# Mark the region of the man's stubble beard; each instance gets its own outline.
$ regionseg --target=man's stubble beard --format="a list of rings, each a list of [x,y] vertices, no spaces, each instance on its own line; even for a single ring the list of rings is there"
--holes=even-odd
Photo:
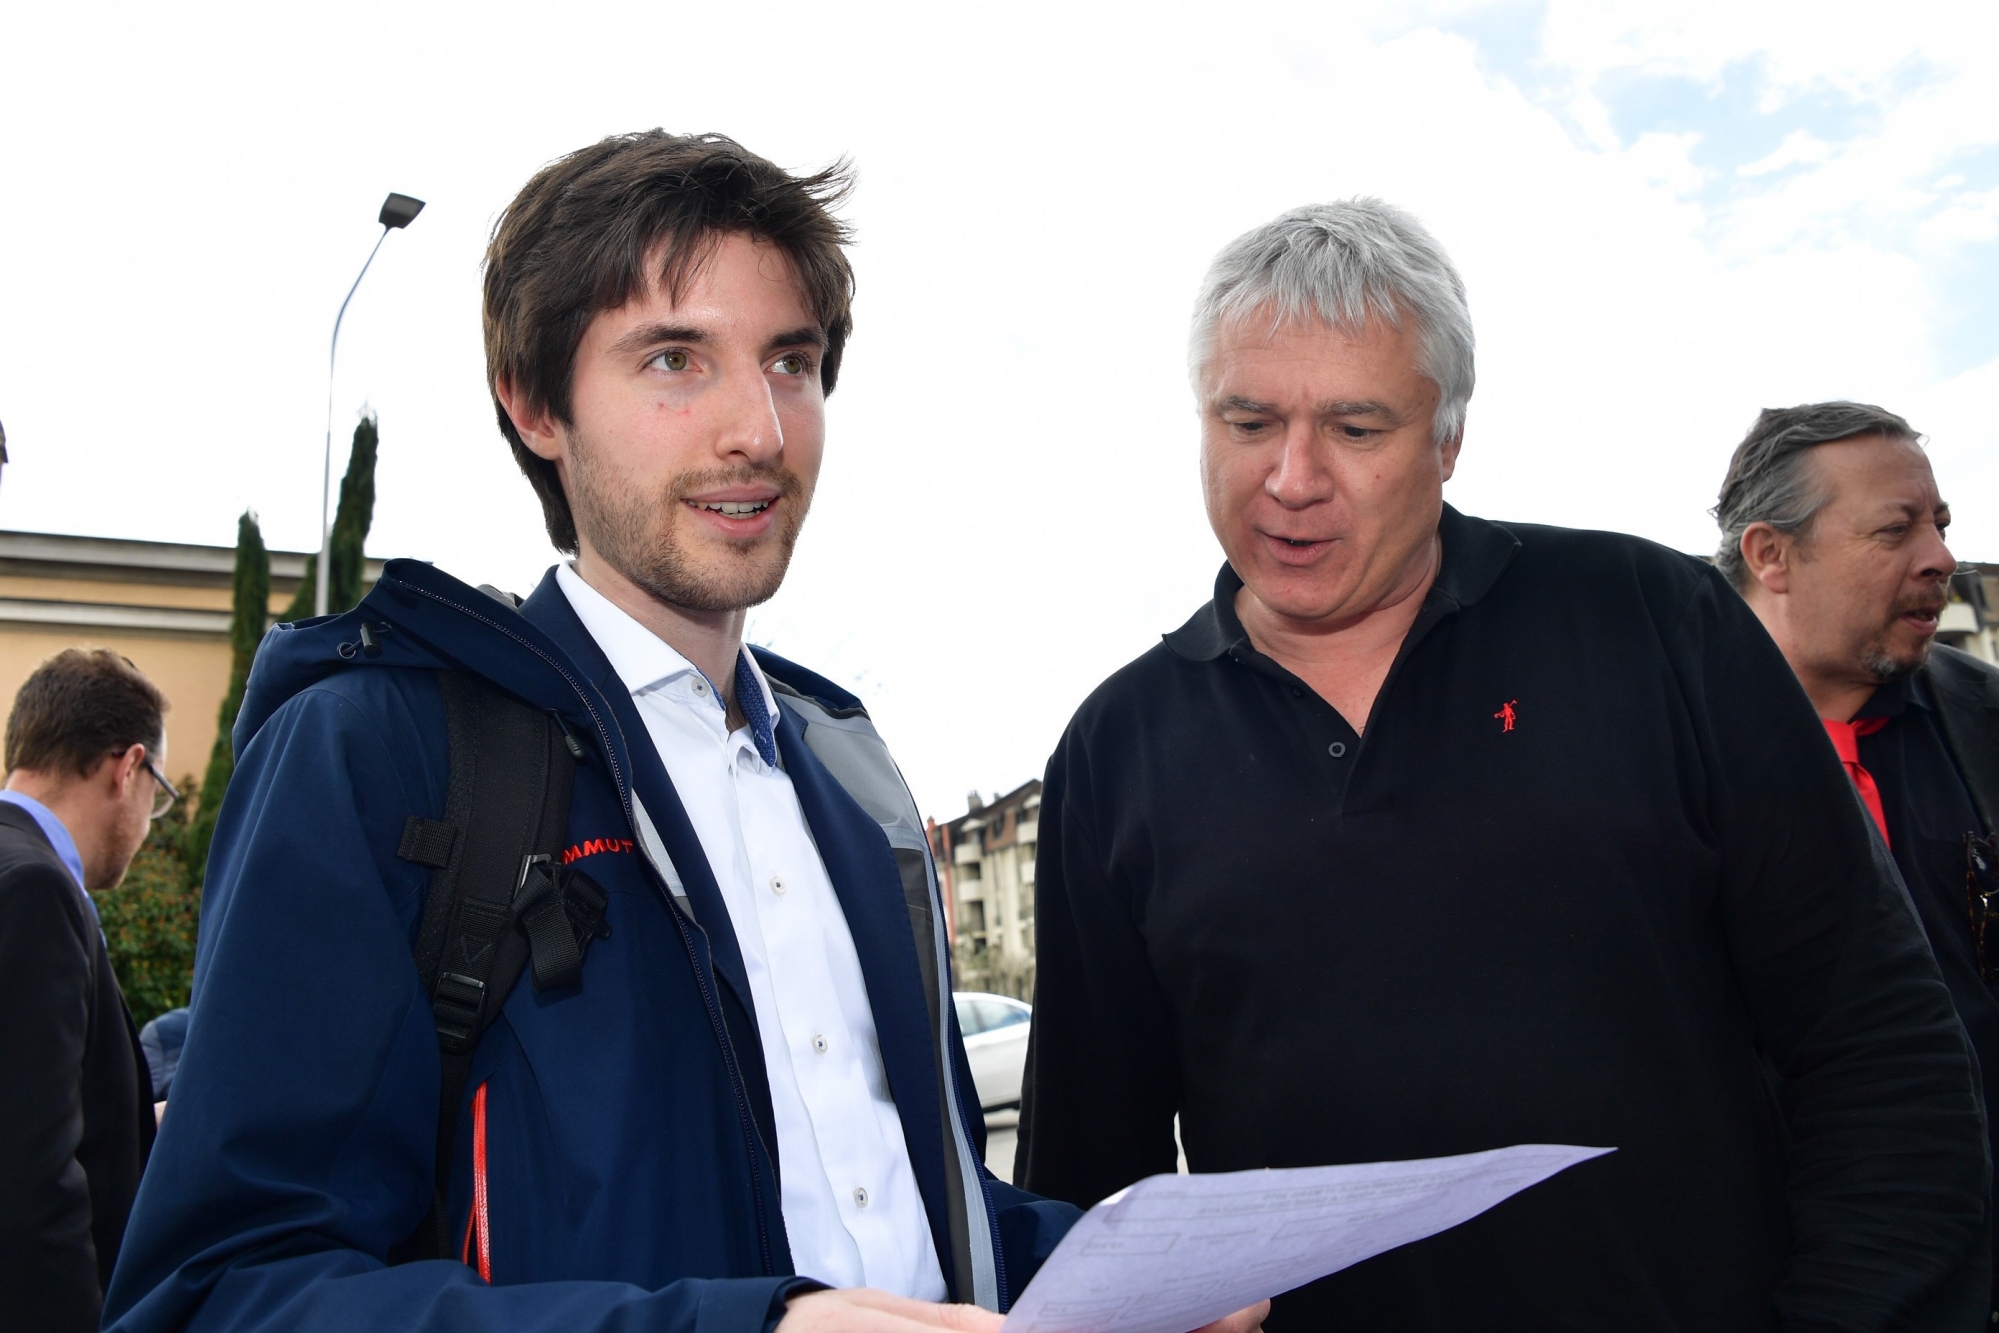
[[[605,475],[589,443],[579,435],[572,437],[569,498],[577,530],[608,565],[654,599],[673,606],[700,612],[732,612],[769,601],[781,587],[812,496],[797,474],[782,466],[762,465],[694,470],[676,475],[656,500]],[[686,496],[723,487],[762,483],[777,488],[778,523],[774,535],[729,545],[717,559],[706,562],[689,552],[676,535],[680,522],[693,520],[684,512]]]
[[[1863,667],[1878,685],[1884,685],[1913,674],[1926,663],[1933,640],[1926,640],[1914,660],[1898,658],[1889,653],[1884,643],[1878,642],[1870,646],[1863,660]]]
[[[1863,668],[1878,685],[1886,685],[1913,674],[1925,665],[1935,641],[1934,635],[1924,639],[1911,657],[1897,657],[1888,647],[1894,624],[1905,613],[1920,610],[1936,610],[1944,599],[1940,596],[1935,598],[1910,599],[1897,604],[1889,625],[1864,647],[1861,659]]]

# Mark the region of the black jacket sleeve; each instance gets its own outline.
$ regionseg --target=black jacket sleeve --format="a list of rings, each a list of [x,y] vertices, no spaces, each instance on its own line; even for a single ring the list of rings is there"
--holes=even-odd
[[[88,1180],[76,1157],[84,1129],[81,1079],[93,991],[91,922],[77,890],[58,867],[29,862],[0,876],[0,1325],[19,1330],[94,1330],[98,1324],[101,1298]]]
[[[1704,790],[1690,793],[1721,854],[1724,925],[1732,964],[1760,1043],[1779,1075],[1788,1136],[1792,1260],[1775,1302],[1787,1329],[1966,1329],[1984,1324],[1989,1167],[1973,1057],[1914,910],[1790,668],[1733,589],[1711,572],[1693,593],[1668,643],[1698,747]]]
[[[1086,1207],[1148,1175],[1174,1172],[1178,1155],[1173,1122],[1181,1098],[1173,1012],[1151,965],[1129,887],[1117,885],[1099,848],[1086,742],[1074,723],[1050,760],[1044,781],[1036,870],[1036,1020],[1030,1037],[1014,1180],[1029,1191]]]

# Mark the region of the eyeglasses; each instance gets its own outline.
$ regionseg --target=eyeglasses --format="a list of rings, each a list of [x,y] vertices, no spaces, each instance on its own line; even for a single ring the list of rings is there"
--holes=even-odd
[[[152,758],[148,756],[145,761],[146,767],[156,781],[157,789],[150,818],[156,821],[166,814],[180,798],[180,793],[168,780]]]
[[[1999,888],[1999,834],[1982,837],[1965,833],[1967,901],[1973,938],[1982,979],[1988,983],[1999,981],[1999,927]]]

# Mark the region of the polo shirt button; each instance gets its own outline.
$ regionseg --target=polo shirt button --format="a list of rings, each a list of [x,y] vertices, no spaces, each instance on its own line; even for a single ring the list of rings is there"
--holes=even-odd
[[[815,1033],[810,1041],[815,1052],[823,1055],[829,1050],[829,1043],[826,1037],[822,1034]]]
[[[705,681],[697,680],[692,683],[693,692],[698,696],[705,696],[708,688]]]
[[[781,876],[772,876],[769,882],[769,885],[772,891],[779,895],[786,894],[788,887]]]
[[[870,1204],[870,1195],[865,1187],[856,1187],[853,1192],[853,1197],[857,1207],[864,1209]]]
[[[1328,752],[1333,758],[1338,759],[1343,757],[1346,752],[1346,747],[1343,742],[1335,741],[1329,745]]]

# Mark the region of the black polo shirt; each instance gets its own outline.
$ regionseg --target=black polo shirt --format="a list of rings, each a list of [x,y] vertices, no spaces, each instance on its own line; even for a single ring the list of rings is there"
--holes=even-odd
[[[1251,646],[1232,608],[1239,580],[1224,567],[1213,603],[1090,696],[1050,760],[1043,797],[1037,877],[1038,989],[1017,1175],[1028,1189],[1085,1204],[1175,1163],[1174,1114],[1194,1171],[1424,1157],[1544,1141],[1616,1148],[1447,1233],[1375,1259],[1278,1301],[1271,1329],[1703,1329],[1961,1327],[1984,1316],[1986,1157],[1969,1052],[1906,895],[1874,853],[1860,808],[1799,684],[1740,598],[1703,563],[1627,536],[1487,523],[1444,509],[1440,574],[1383,685],[1363,738],[1309,688]]]

